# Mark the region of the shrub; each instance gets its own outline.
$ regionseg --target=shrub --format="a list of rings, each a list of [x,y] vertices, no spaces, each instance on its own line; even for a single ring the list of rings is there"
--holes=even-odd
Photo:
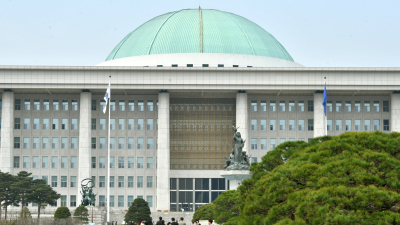
[[[31,213],[30,212],[28,208],[27,207],[23,207],[21,210],[19,217],[19,219],[32,219]]]
[[[89,213],[88,215],[88,209],[82,205],[78,206],[80,207],[77,207],[75,211],[73,216],[74,218],[79,220],[83,222],[83,221],[87,222],[88,220]]]
[[[55,218],[60,219],[64,218],[68,218],[71,217],[71,214],[68,208],[69,207],[62,206],[60,208],[59,206],[55,212],[54,217]]]
[[[151,212],[147,202],[144,199],[140,198],[136,198],[132,204],[129,208],[127,213],[125,215],[125,222],[130,223],[136,223],[144,221],[148,222],[152,220],[150,216]]]

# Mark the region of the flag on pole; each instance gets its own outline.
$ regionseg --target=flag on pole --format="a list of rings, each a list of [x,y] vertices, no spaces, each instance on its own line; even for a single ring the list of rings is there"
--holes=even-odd
[[[109,83],[106,93],[104,97],[105,102],[105,106],[103,110],[104,115],[106,112],[107,104],[108,100],[110,97],[110,80]]]
[[[327,115],[326,111],[327,97],[326,88],[326,84],[325,82],[324,94],[323,98],[323,102],[322,105],[324,106],[324,110],[325,116]]]

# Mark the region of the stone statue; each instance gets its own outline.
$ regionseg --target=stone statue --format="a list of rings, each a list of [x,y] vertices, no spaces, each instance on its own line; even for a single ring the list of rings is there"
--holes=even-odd
[[[249,170],[250,166],[250,164],[249,160],[250,156],[249,156],[242,150],[244,146],[246,140],[242,139],[240,132],[236,131],[240,128],[238,126],[237,128],[233,126],[233,127],[235,131],[233,138],[235,142],[235,147],[230,155],[229,159],[225,157],[226,159],[226,165],[223,167],[227,170]]]
[[[82,191],[80,192],[82,196],[82,198],[81,205],[86,206],[94,205],[95,201],[95,197],[96,195],[94,194],[92,189],[93,189],[95,185],[92,179],[88,178],[87,178],[81,181],[81,187]],[[85,183],[86,181],[86,185]]]

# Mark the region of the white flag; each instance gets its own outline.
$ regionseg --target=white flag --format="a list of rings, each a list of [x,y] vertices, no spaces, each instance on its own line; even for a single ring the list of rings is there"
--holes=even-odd
[[[106,103],[104,108],[103,111],[104,115],[106,112],[107,104],[108,100],[110,97],[111,92],[110,89],[110,80],[109,83],[106,93],[104,97],[105,103]]]

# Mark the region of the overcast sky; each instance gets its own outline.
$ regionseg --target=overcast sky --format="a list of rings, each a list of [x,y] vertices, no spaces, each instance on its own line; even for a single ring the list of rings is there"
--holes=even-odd
[[[199,4],[205,9],[215,9],[231,12],[247,18],[258,24],[277,38],[291,55],[295,61],[308,67],[400,67],[400,0],[376,0],[326,0],[322,1],[296,0],[253,0],[192,0],[136,1],[120,0],[116,1],[88,0],[74,1],[48,0],[0,0],[0,65],[67,65],[90,66],[103,62],[112,49],[130,32],[140,25],[156,16],[168,12],[188,8],[198,8]]]

